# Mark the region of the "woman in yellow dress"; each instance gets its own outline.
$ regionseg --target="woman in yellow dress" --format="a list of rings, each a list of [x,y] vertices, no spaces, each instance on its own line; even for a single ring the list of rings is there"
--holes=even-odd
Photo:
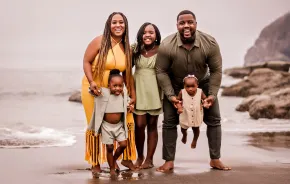
[[[108,77],[111,69],[119,69],[122,73],[127,88],[131,99],[130,104],[135,105],[135,94],[134,81],[132,74],[131,54],[129,41],[128,24],[127,19],[121,12],[114,12],[107,19],[103,35],[97,37],[91,41],[86,50],[83,61],[83,67],[85,75],[82,81],[82,90],[81,95],[87,121],[89,123],[93,112],[94,104],[94,98],[88,91],[89,88],[97,96],[102,95],[100,88],[108,86]],[[97,174],[101,172],[100,165],[106,161],[106,154],[105,145],[101,144],[100,134],[95,135],[92,131],[86,131],[86,147],[85,160],[92,165],[92,171],[93,175]],[[131,161],[136,159],[136,153],[134,131],[134,122],[132,113],[128,113],[126,122],[129,130],[128,145],[123,154],[122,164],[132,170],[136,169]],[[115,168],[118,169],[117,163]]]

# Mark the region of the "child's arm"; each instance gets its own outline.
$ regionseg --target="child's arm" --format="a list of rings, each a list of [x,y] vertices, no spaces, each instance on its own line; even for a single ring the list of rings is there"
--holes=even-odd
[[[206,97],[206,96],[202,90],[201,92],[201,96],[202,102]]]
[[[180,114],[183,112],[183,108],[181,103],[177,103],[173,104],[175,105],[177,109],[177,113]],[[177,97],[177,101],[178,100],[182,102],[182,90],[181,90],[178,95]]]

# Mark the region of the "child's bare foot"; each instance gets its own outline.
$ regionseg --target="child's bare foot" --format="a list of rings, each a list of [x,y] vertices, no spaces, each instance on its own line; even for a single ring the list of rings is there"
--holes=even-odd
[[[94,165],[96,166],[92,166],[91,170],[93,171],[91,172],[96,172],[100,173],[101,171],[100,165]]]
[[[142,164],[140,168],[143,169],[149,169],[154,167],[153,161],[151,160],[145,160],[143,164]]]
[[[112,178],[116,178],[117,177],[117,173],[116,173],[115,169],[110,169],[110,177]]]
[[[137,168],[139,168],[142,164],[144,160],[144,157],[138,157],[136,163],[133,165]]]
[[[91,169],[91,173],[92,171],[93,178],[98,178],[100,173],[101,173],[101,170],[100,165],[95,165],[97,166],[93,166]]]
[[[116,161],[115,164],[115,170],[116,172],[120,172],[120,169]]]
[[[195,140],[193,140],[191,144],[191,148],[194,149],[196,148],[197,141]]]
[[[187,140],[187,132],[186,131],[182,131],[183,136],[182,137],[181,142],[182,140],[182,143],[186,144]]]

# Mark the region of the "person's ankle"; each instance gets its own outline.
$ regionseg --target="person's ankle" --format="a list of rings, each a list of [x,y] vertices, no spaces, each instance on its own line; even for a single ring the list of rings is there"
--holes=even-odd
[[[115,168],[110,168],[110,174],[113,175],[111,174],[116,175],[117,174]]]
[[[218,158],[211,158],[211,161],[215,162],[216,161],[220,161],[220,159]]]
[[[153,162],[153,158],[146,158],[144,162]]]
[[[138,158],[136,159],[144,160],[145,156],[144,158],[144,154],[143,156],[138,156]]]
[[[92,166],[91,169],[93,171],[99,171],[101,169],[100,166],[101,165],[94,165],[96,166]]]

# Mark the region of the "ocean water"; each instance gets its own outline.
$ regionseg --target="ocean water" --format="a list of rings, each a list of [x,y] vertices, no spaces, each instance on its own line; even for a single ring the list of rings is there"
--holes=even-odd
[[[68,101],[68,98],[73,91],[80,90],[83,72],[81,67],[63,68],[28,68],[22,68],[14,69],[0,68],[0,77],[1,81],[0,90],[0,148],[22,148],[39,147],[62,146],[72,146],[76,141],[75,137],[79,134],[84,134],[86,126],[86,122],[83,108],[81,104]],[[290,125],[289,120],[285,120],[275,119],[271,120],[265,119],[254,120],[249,117],[248,113],[241,113],[234,110],[237,105],[242,101],[242,98],[230,97],[219,97],[220,106],[222,117],[222,123],[223,131],[232,132],[248,133],[253,132],[280,131],[290,130]],[[223,76],[223,86],[230,85],[238,81],[227,76]],[[159,129],[161,132],[162,120],[162,115],[159,119]],[[201,130],[205,132],[206,126],[202,125]]]
[[[69,95],[74,91],[80,89],[83,74],[81,61],[88,43],[97,35],[102,34],[107,16],[114,11],[121,11],[127,16],[129,23],[130,37],[131,43],[135,40],[137,31],[143,23],[148,21],[157,25],[163,38],[176,31],[176,16],[180,11],[188,8],[196,14],[198,23],[198,29],[215,37],[219,43],[223,57],[223,64],[224,68],[243,65],[245,53],[249,47],[253,45],[263,28],[279,17],[289,11],[290,0],[284,0],[257,0],[231,1],[227,0],[215,1],[194,1],[190,0],[170,1],[161,0],[157,1],[102,1],[102,8],[95,9],[100,6],[99,1],[89,0],[85,3],[79,0],[71,1],[67,0],[59,1],[36,1],[32,0],[18,1],[16,7],[14,1],[5,0],[0,7],[0,21],[1,25],[0,36],[1,40],[0,45],[0,147],[10,148],[29,147],[64,146],[74,145],[76,134],[84,134],[86,123],[82,105],[77,103],[68,102]],[[247,113],[239,113],[234,110],[236,106],[243,99],[230,97],[220,97],[223,131],[245,132],[260,131],[274,131],[289,130],[289,120],[252,120]],[[237,81],[224,75],[223,85],[229,85]],[[142,7],[147,7],[150,3],[150,13],[140,11]],[[158,127],[161,128],[161,116]],[[202,128],[203,132],[206,128],[203,124]]]

